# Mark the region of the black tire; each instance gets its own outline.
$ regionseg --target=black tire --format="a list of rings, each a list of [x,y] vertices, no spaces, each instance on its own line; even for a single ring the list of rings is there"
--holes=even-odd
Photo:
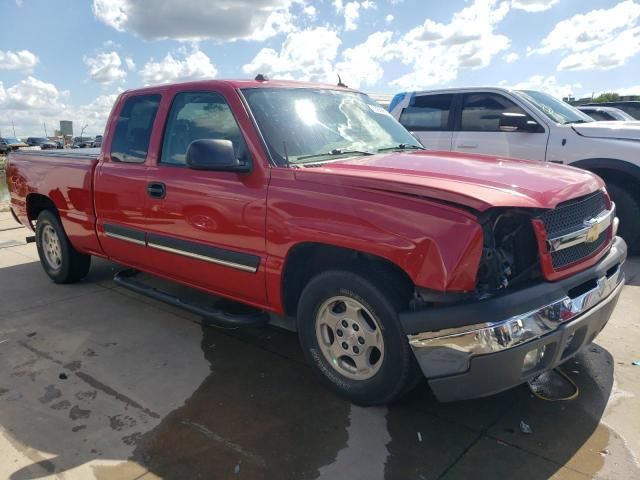
[[[620,221],[619,234],[625,240],[628,245],[630,252],[636,254],[640,253],[640,204],[637,197],[626,188],[618,184],[612,183],[607,185],[607,189],[612,199],[616,205],[616,214]]]
[[[394,282],[388,279],[383,283],[384,278],[367,272],[333,270],[318,274],[305,286],[298,305],[297,322],[299,338],[305,357],[328,386],[340,395],[356,404],[365,405],[378,405],[390,403],[399,399],[413,389],[422,377],[421,373],[407,339],[399,324],[397,313],[405,301],[401,292],[395,291],[392,286]],[[368,379],[353,379],[340,373],[327,359],[321,349],[316,332],[317,315],[324,303],[334,297],[345,297],[356,300],[370,312],[379,326],[384,342],[384,353],[378,371]]]
[[[56,283],[60,284],[73,283],[79,281],[87,275],[91,264],[91,256],[80,253],[72,246],[57,216],[52,212],[48,210],[44,210],[38,215],[36,226],[36,243],[41,265],[49,277]],[[43,237],[48,228],[52,228],[57,235],[59,247],[59,255],[60,263],[54,266],[51,261],[47,259]]]

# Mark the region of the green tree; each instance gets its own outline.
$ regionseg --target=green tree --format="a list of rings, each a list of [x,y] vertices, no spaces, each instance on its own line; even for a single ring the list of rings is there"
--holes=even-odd
[[[620,95],[617,93],[611,92],[607,92],[601,94],[593,99],[593,102],[601,103],[604,102],[618,101],[620,99]]]

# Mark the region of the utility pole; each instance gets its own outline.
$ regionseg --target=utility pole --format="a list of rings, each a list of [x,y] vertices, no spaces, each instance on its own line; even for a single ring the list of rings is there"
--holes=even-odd
[[[15,138],[16,136],[15,131],[15,127],[13,119],[11,122],[12,123],[13,135]]]
[[[46,126],[44,120],[43,123],[43,128],[45,133],[45,137],[48,137]]]

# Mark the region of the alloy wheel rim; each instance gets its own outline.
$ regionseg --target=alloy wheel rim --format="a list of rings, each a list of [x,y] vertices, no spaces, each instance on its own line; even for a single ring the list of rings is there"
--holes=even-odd
[[[62,256],[60,243],[58,234],[53,227],[49,225],[44,225],[42,232],[42,249],[44,254],[45,260],[50,268],[54,270],[60,269],[62,264]]]
[[[381,329],[376,319],[363,304],[352,298],[344,296],[334,296],[325,301],[318,310],[316,317],[316,338],[321,351],[326,360],[337,372],[346,377],[355,380],[365,380],[374,376],[381,368],[384,358],[384,341]]]

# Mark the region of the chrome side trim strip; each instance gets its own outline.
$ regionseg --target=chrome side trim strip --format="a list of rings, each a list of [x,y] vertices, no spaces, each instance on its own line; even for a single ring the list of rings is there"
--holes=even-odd
[[[604,211],[598,216],[584,222],[583,227],[579,230],[551,238],[547,240],[548,247],[550,252],[555,252],[584,243],[590,243],[596,241],[603,232],[614,222],[615,216],[615,204],[612,204],[611,210]]]
[[[143,246],[147,244],[143,241],[139,240],[121,235],[114,233],[106,231],[105,230],[105,235],[108,237],[128,242]]]
[[[153,248],[164,251],[192,258],[205,261],[216,264],[229,267],[248,272],[254,273],[257,271],[257,267],[253,267],[219,259],[177,249],[154,243],[147,242],[147,246]]]

